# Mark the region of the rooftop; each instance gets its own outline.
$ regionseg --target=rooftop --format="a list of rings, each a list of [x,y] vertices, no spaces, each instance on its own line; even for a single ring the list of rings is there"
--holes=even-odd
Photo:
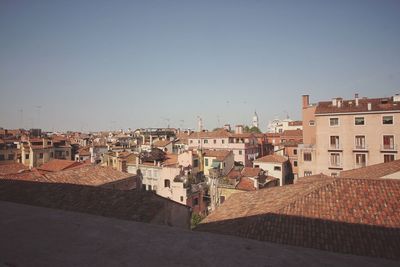
[[[258,266],[266,265],[273,266],[304,266],[360,266],[364,267],[377,266],[398,266],[398,262],[382,259],[340,254],[317,250],[283,245],[209,233],[196,232],[165,226],[122,220],[75,212],[36,207],[0,201],[0,211],[2,215],[0,221],[0,235],[8,242],[0,242],[0,265],[10,266],[124,266],[133,264],[139,266]]]
[[[262,241],[266,241],[359,255],[375,257],[382,257],[400,260],[400,214],[396,211],[400,210],[400,180],[378,179],[337,179],[315,176],[307,178],[303,178],[297,184],[235,194],[227,200],[211,214],[198,226],[197,230],[239,236]]]
[[[356,106],[355,99],[349,100],[342,100],[342,103],[340,107],[333,105],[332,101],[319,102],[316,108],[315,114],[338,113],[364,112],[390,111],[395,111],[400,112],[400,102],[393,101],[393,97],[388,98],[359,98],[359,104],[360,105]],[[368,103],[372,104],[371,105],[371,109],[368,111]]]
[[[371,179],[384,178],[388,176],[392,178],[400,179],[400,159],[391,162],[376,164],[356,169],[349,170],[340,172],[340,178],[358,178]]]
[[[272,163],[283,163],[289,160],[285,157],[280,155],[275,155],[275,154],[273,155],[269,155],[259,158],[254,161],[255,163],[259,162]]]
[[[55,172],[64,170],[68,169],[82,165],[82,163],[69,160],[54,159],[50,161],[41,165],[42,166],[38,167],[38,170],[49,172]]]

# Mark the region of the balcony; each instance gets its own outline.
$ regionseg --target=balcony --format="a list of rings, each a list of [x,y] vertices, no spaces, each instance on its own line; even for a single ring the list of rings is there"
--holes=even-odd
[[[362,145],[357,144],[353,147],[353,151],[361,151],[365,152],[368,151],[368,145],[364,145],[366,144]]]
[[[341,145],[339,144],[330,144],[328,150],[329,151],[342,151],[343,149]]]
[[[387,144],[382,144],[381,147],[381,152],[388,152],[397,153],[397,144],[391,144],[385,145]]]

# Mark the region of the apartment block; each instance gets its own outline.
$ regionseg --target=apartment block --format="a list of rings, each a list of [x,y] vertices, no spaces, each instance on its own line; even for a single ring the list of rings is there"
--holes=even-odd
[[[374,164],[392,161],[398,159],[400,134],[400,96],[396,95],[392,97],[378,98],[360,98],[357,93],[353,99],[345,100],[341,98],[335,98],[330,101],[325,101],[310,105],[308,95],[303,96],[303,144],[299,146],[299,176],[305,176],[322,173],[327,175],[338,176],[341,171],[363,167]]]

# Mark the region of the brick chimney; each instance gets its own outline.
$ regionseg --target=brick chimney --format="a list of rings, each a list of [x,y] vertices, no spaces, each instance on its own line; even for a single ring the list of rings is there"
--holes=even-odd
[[[302,95],[302,107],[305,108],[309,106],[309,95]]]
[[[242,134],[243,132],[243,125],[236,125],[235,128],[235,134]]]

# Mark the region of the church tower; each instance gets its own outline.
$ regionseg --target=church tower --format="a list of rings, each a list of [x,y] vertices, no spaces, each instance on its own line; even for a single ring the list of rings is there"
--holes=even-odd
[[[255,127],[257,127],[258,129],[259,125],[259,119],[257,114],[255,110],[252,122],[252,126]]]

